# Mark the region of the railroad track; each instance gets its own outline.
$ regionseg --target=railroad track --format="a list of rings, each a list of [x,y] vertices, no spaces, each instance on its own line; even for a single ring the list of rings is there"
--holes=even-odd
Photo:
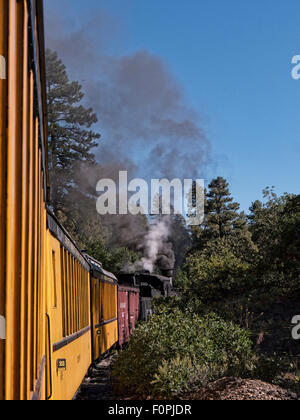
[[[112,357],[109,357],[90,368],[89,372],[85,378],[83,382],[77,395],[76,400],[109,401],[117,399],[114,394],[114,384],[111,372]]]

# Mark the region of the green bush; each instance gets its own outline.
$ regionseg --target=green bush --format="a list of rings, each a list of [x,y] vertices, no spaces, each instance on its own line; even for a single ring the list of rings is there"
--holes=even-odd
[[[213,314],[203,318],[174,309],[172,312],[162,309],[154,315],[148,323],[140,324],[134,333],[128,348],[119,354],[113,368],[113,374],[119,382],[121,389],[144,396],[149,395],[160,397],[170,398],[192,389],[195,384],[199,386],[228,374],[236,374],[243,375],[247,369],[247,362],[252,359],[251,342],[248,332],[241,329],[231,323],[226,322]]]
[[[255,379],[259,379],[266,382],[274,383],[275,379],[279,377],[283,372],[287,372],[291,368],[289,359],[287,355],[279,355],[275,353],[272,355],[259,354],[256,359],[254,363],[255,367],[251,376]]]
[[[187,290],[200,298],[205,303],[221,301],[225,297],[231,297],[234,295],[239,295],[249,288],[252,281],[249,274],[251,271],[251,265],[247,262],[240,258],[236,257],[230,248],[224,246],[219,254],[216,252],[209,256],[200,253],[196,253],[188,257],[186,265],[189,272],[189,276],[192,280],[191,284],[187,283],[185,291]]]
[[[163,398],[167,398],[190,391],[199,385],[200,386],[207,381],[208,376],[208,371],[207,366],[201,369],[198,365],[196,361],[194,361],[189,357],[181,357],[178,354],[177,357],[169,361],[164,360],[159,367],[157,372],[154,376],[154,380],[152,383],[152,393]]]

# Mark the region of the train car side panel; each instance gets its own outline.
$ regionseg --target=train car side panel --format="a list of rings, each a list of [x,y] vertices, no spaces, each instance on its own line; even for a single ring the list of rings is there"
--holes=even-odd
[[[48,288],[47,292],[48,342],[49,343],[47,356],[48,362],[47,377],[47,399],[60,400],[69,400],[73,398],[81,383],[91,363],[91,336],[89,294],[90,284],[88,267],[83,267],[78,260],[52,233],[48,230],[47,275]]]
[[[138,289],[135,292],[134,290],[129,292],[129,323],[130,335],[132,334],[136,326],[136,324],[139,319],[139,309],[140,297]]]
[[[117,301],[117,284],[104,276],[100,273],[99,278],[92,277],[91,299],[92,305],[93,331],[93,360],[97,360],[117,343],[118,339],[118,324]]]
[[[52,379],[53,393],[51,399],[56,400],[71,400],[74,396],[79,388],[91,364],[91,333],[90,326],[67,338],[58,343],[54,343],[52,357]]]
[[[44,397],[45,349],[44,323],[45,283],[43,260],[44,256],[45,202],[47,175],[45,168],[45,131],[45,112],[37,113],[37,108],[44,110],[41,99],[45,94],[41,73],[36,71],[35,67],[38,62],[43,60],[43,47],[39,44],[41,35],[37,27],[42,28],[42,4],[40,0],[0,0],[0,197],[0,399],[39,399]],[[36,60],[32,60],[34,50]]]
[[[107,324],[103,325],[102,329],[101,340],[101,355],[103,355],[113,347],[118,341],[118,324],[117,317],[115,317],[113,321],[112,321]]]
[[[6,210],[6,154],[7,138],[6,131],[7,109],[7,67],[8,35],[7,31],[8,13],[8,5],[7,0],[0,0],[0,56],[1,61],[0,94],[0,329],[1,327],[0,336],[0,400],[4,399],[4,364],[5,332],[5,270],[6,248],[5,232]]]
[[[136,324],[139,319],[140,309],[140,294],[139,287],[134,286],[130,286],[126,284],[121,284],[123,285],[119,285],[118,296],[118,309],[119,331],[119,344],[121,347],[125,344],[129,342],[130,336],[133,332],[135,328]]]
[[[123,286],[119,286],[118,297],[118,308],[119,330],[119,344],[121,347],[126,343],[128,342],[129,338],[129,309],[128,290],[124,287]]]
[[[9,15],[8,19],[9,25],[8,74],[8,119],[7,152],[7,206],[6,229],[6,290],[9,291],[6,295],[6,325],[7,329],[6,334],[6,341],[5,358],[6,362],[5,377],[5,385],[6,399],[20,399],[19,389],[20,375],[18,356],[20,349],[20,338],[18,333],[20,320],[20,284],[19,286],[21,249],[20,250],[21,213],[18,201],[21,196],[21,175],[19,171],[22,166],[21,157],[22,144],[21,129],[21,124],[22,120],[18,115],[22,115],[21,108],[22,75],[21,71],[22,67],[22,35],[23,6],[22,2],[9,1]]]
[[[102,330],[101,349],[101,353],[103,354],[112,348],[114,344],[116,344],[118,340],[118,325],[117,318],[118,320],[117,307],[117,284],[111,283],[106,279],[104,277],[103,288],[103,292],[102,305],[104,309],[104,316]]]

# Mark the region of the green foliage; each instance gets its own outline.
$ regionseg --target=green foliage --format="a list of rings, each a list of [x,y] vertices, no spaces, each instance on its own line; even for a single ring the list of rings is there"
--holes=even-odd
[[[273,294],[287,295],[295,291],[299,290],[300,256],[300,196],[285,194],[280,198],[275,194],[273,189],[267,188],[264,192],[265,204],[257,200],[251,207],[251,213],[249,217],[250,227],[254,241],[258,247],[260,256],[260,260],[258,266],[258,275],[262,285],[266,288],[273,290]]]
[[[151,395],[159,397],[168,397],[175,396],[192,388],[194,384],[201,385],[227,374],[238,374],[243,375],[247,368],[247,361],[252,359],[251,341],[247,332],[230,323],[225,322],[214,314],[201,318],[194,314],[184,313],[176,309],[169,311],[165,309],[155,314],[148,323],[141,324],[135,331],[128,348],[119,355],[114,365],[113,372],[123,389],[143,395]]]
[[[46,54],[47,101],[48,113],[48,140],[49,162],[49,170],[51,185],[51,203],[56,214],[60,210],[64,208],[64,198],[68,193],[70,188],[73,189],[76,181],[76,172],[81,164],[94,163],[94,156],[91,150],[96,147],[100,134],[94,132],[91,128],[97,121],[96,115],[91,108],[87,109],[82,106],[81,102],[84,96],[81,85],[77,82],[70,82],[66,71],[66,67],[58,57],[57,53],[47,49]]]
[[[192,254],[187,258],[186,267],[190,281],[186,281],[186,277],[180,280],[184,282],[185,292],[192,293],[204,302],[215,302],[228,296],[239,295],[247,289],[252,280],[251,273],[252,267],[250,263],[235,255],[234,251],[225,240],[219,240],[217,248],[207,253],[199,251]]]
[[[283,371],[287,371],[289,368],[289,362],[287,356],[281,356],[276,354],[270,355],[266,355],[260,354],[256,359],[254,363],[255,368],[253,369],[252,376],[254,379],[258,379],[266,382],[273,383],[280,375]]]
[[[265,250],[271,246],[281,234],[282,230],[282,226],[281,225],[283,213],[285,207],[287,196],[279,197],[275,194],[274,189],[267,188],[263,191],[263,195],[266,202],[264,203],[258,200],[251,205],[250,212],[251,212],[249,218],[250,226],[254,241],[259,245],[261,251]]]
[[[87,249],[87,253],[92,256],[99,261],[101,261],[106,270],[110,271],[114,273],[119,273],[124,267],[133,265],[142,258],[140,254],[125,247],[120,247],[108,249],[107,245],[104,242],[98,241],[88,243]]]
[[[264,202],[257,201],[252,205],[249,217],[238,213],[238,205],[234,204],[230,196],[228,185],[221,177],[211,182],[206,195],[206,215],[203,225],[192,229],[194,248],[187,253],[185,263],[175,278],[175,283],[182,293],[180,297],[165,303],[170,310],[188,308],[192,312],[204,316],[212,310],[225,320],[232,321],[250,332],[257,351],[256,359],[250,376],[266,381],[272,382],[284,372],[289,371],[284,354],[287,344],[286,330],[279,330],[277,335],[274,331],[279,328],[276,316],[271,314],[284,302],[288,302],[299,296],[300,262],[300,196],[288,194],[278,197],[272,188],[267,188],[264,192]],[[263,336],[263,341],[257,340],[257,336]],[[289,325],[290,319],[288,318],[285,326]],[[271,354],[276,348],[277,354]]]
[[[247,225],[247,220],[244,213],[239,212],[240,205],[234,201],[230,194],[228,182],[224,179],[219,177],[209,184],[209,188],[205,195],[205,212],[203,225],[192,228],[193,238],[195,248],[199,250],[204,250],[209,242],[216,240],[221,240],[225,238],[241,238],[248,239],[249,243],[251,240],[251,236],[249,236]]]
[[[189,283],[189,278],[188,273],[183,269],[185,268],[181,268],[175,273],[174,282],[174,287],[179,289],[182,290],[186,289]]]
[[[170,361],[163,360],[158,369],[158,372],[154,375],[154,379],[152,383],[152,393],[162,398],[169,398],[181,394],[187,393],[207,382],[209,375],[207,367],[201,370],[197,363],[189,357],[183,357],[178,356]]]
[[[222,177],[212,181],[206,194],[206,213],[204,222],[202,226],[193,228],[194,249],[188,254],[184,265],[176,278],[176,283],[186,297],[194,297],[207,304],[217,304],[221,300],[247,299],[252,294],[263,294],[275,296],[285,296],[295,292],[299,289],[300,257],[300,211],[299,196],[295,196],[286,194],[280,198],[275,194],[273,189],[267,188],[264,192],[265,203],[257,201],[252,205],[248,223],[244,214],[238,213],[238,204],[234,203],[229,191],[228,184]]]
[[[187,229],[186,222],[181,215],[171,215],[170,218],[171,221],[170,226],[170,235],[169,239],[173,249],[175,256],[175,271],[179,270],[183,263],[184,262],[185,254],[191,245],[191,239],[189,233]]]
[[[255,272],[258,259],[259,261],[258,249],[252,240],[251,234],[248,228],[247,219],[243,213],[239,213],[239,204],[234,202],[230,194],[228,182],[220,177],[211,182],[206,193],[204,225],[192,228],[194,248],[188,254],[184,265],[175,280],[176,283],[186,297],[195,298],[203,303],[210,304],[235,296],[239,296],[253,287],[255,280]]]

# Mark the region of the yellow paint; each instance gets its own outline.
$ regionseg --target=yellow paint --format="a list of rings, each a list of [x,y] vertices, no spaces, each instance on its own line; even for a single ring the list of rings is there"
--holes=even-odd
[[[45,88],[43,47],[39,44],[43,39],[43,24],[40,13],[42,1],[36,0],[32,11],[35,24],[33,28],[34,42],[38,56],[38,75],[30,65],[31,45],[29,26],[28,0],[0,0],[0,57],[4,57],[7,65],[6,80],[0,79],[0,320],[6,323],[6,340],[0,339],[0,399],[12,400],[47,399],[50,395],[53,400],[72,399],[92,361],[92,340],[95,345],[93,357],[98,358],[118,341],[118,321],[103,324],[117,317],[117,285],[104,278],[100,280],[91,280],[89,271],[47,230],[47,220],[44,185],[48,186],[47,157],[42,155],[41,140],[47,151],[47,121],[45,101]],[[92,300],[94,316],[97,324],[102,323],[98,329],[91,330],[90,292],[94,284],[97,289]],[[54,346],[73,337],[77,338],[56,351]],[[37,111],[37,102],[42,109],[42,116]],[[56,365],[62,359],[61,366]]]
[[[91,334],[89,330],[87,333],[67,346],[53,353],[52,358],[52,370],[53,392],[52,400],[71,400],[80,386],[84,377],[86,374],[91,363]],[[57,369],[57,362],[61,359],[66,359],[66,369]]]
[[[0,316],[6,317],[6,341],[0,340],[0,399],[29,399],[33,397],[45,398],[45,309],[44,240],[46,228],[46,209],[44,199],[44,180],[47,175],[43,173],[42,155],[39,146],[42,122],[36,113],[36,92],[35,85],[45,89],[40,79],[35,79],[34,72],[29,66],[29,51],[32,41],[29,37],[28,0],[0,0],[0,55],[6,58],[6,80],[0,80],[0,251]],[[35,28],[34,37],[39,39]],[[38,0],[36,4],[40,6],[42,1]]]
[[[89,290],[90,286],[89,281],[89,274],[73,256],[47,231],[47,310],[50,320],[50,354],[48,353],[48,359],[52,361],[48,366],[48,389],[50,389],[50,383],[52,380],[52,400],[71,400],[78,389],[91,363],[91,331],[89,330],[83,335],[57,351],[53,351],[53,346],[90,326]],[[72,329],[67,334],[65,331],[65,324],[68,318],[72,318]],[[66,369],[58,369],[57,364],[60,359],[66,360]],[[66,264],[70,264],[73,270],[67,271]],[[68,292],[68,299],[65,298],[66,289]],[[72,305],[69,304],[72,299]],[[70,274],[66,277],[66,273]]]
[[[22,136],[23,140],[22,151],[22,219],[22,233],[21,231],[22,239],[21,270],[21,308],[20,325],[21,329],[20,368],[20,399],[24,400],[27,394],[27,384],[26,380],[27,370],[26,366],[27,356],[27,338],[28,334],[27,329],[28,324],[26,291],[28,282],[28,233],[28,186],[29,182],[28,178],[29,164],[29,146],[28,142],[29,136],[29,84],[28,61],[28,12],[26,7],[24,7],[23,45],[24,43],[23,52],[24,57],[23,62],[23,117]]]
[[[6,155],[7,137],[6,126],[7,104],[7,81],[1,78],[0,83],[0,316],[5,317],[5,298],[4,294],[5,286],[5,271],[6,249],[5,227],[6,213]],[[0,0],[0,54],[7,62],[8,36],[7,30],[8,20],[8,5],[7,0]],[[0,400],[4,399],[4,349],[5,341],[0,339]]]
[[[91,286],[92,295],[91,299],[92,303],[93,325],[93,359],[96,360],[100,358],[104,353],[111,349],[112,346],[118,342],[118,321],[108,322],[117,319],[118,314],[117,301],[117,285],[112,282],[107,278],[103,276],[102,280],[92,278],[92,288]]]

